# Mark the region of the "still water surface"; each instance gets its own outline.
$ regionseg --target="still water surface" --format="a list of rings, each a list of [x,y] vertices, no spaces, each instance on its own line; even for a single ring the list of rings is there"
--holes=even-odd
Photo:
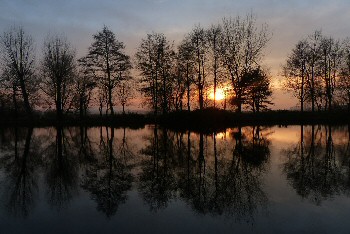
[[[151,126],[140,129],[98,127],[94,128],[12,128],[0,129],[0,233],[233,233],[348,233],[350,229],[350,139],[349,126],[315,126],[263,127],[247,127],[227,129],[223,132],[204,134],[189,132],[176,132]]]

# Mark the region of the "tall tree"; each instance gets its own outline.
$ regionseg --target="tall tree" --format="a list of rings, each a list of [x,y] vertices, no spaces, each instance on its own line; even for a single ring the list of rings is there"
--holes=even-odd
[[[186,81],[186,71],[183,66],[182,62],[179,61],[178,54],[177,56],[176,63],[175,63],[173,68],[171,70],[170,74],[172,78],[171,79],[171,85],[169,85],[169,90],[170,94],[169,98],[170,104],[169,108],[172,110],[178,111],[183,109],[183,101],[185,93],[187,88]]]
[[[28,115],[32,115],[32,108],[30,102],[28,88],[28,82],[32,82],[34,77],[34,63],[35,55],[33,41],[32,37],[30,35],[26,34],[22,27],[13,27],[4,33],[0,38],[1,49],[2,59],[2,67],[7,70],[15,80],[19,87],[21,92],[25,109]]]
[[[331,111],[333,107],[334,98],[334,94],[336,87],[336,83],[339,73],[342,55],[342,51],[340,41],[336,40],[331,37],[323,37],[321,43],[321,51],[322,55],[320,61],[321,70],[323,71],[323,81],[324,93],[326,101],[325,108]]]
[[[77,91],[77,100],[80,117],[82,117],[87,114],[87,110],[92,96],[92,92],[93,90],[96,86],[96,82],[94,73],[91,68],[86,57],[85,57],[78,59],[79,70],[78,68],[78,73],[76,76],[75,83],[75,87]]]
[[[190,105],[191,95],[191,87],[194,82],[195,70],[194,65],[195,67],[195,63],[193,60],[193,50],[191,46],[191,42],[189,39],[189,37],[185,37],[182,41],[178,47],[178,66],[181,72],[184,73],[185,79],[186,92],[187,100],[187,110],[190,111],[191,109]]]
[[[211,60],[212,69],[213,77],[213,90],[214,94],[213,96],[214,98],[213,103],[214,109],[216,106],[216,95],[217,87],[219,80],[218,81],[219,75],[219,68],[220,60],[219,62],[220,56],[220,44],[221,34],[222,32],[221,25],[213,25],[207,30],[206,34]]]
[[[342,103],[346,104],[348,109],[348,112],[350,112],[350,38],[348,38],[344,40],[343,45],[343,57],[341,67],[341,71],[339,79],[338,88],[340,98]]]
[[[47,39],[44,45],[43,53],[42,70],[42,83],[41,87],[43,92],[53,101],[55,106],[58,119],[61,119],[64,111],[69,109],[72,105],[73,91],[73,86],[75,75],[75,53],[71,46],[66,39],[58,36]]]
[[[93,36],[94,41],[90,47],[88,55],[90,65],[98,79],[101,89],[106,90],[107,106],[106,111],[107,113],[109,109],[112,115],[114,114],[114,110],[113,95],[114,90],[120,82],[126,78],[131,67],[130,57],[124,53],[125,47],[123,43],[117,40],[114,33],[105,26],[104,25],[103,29]]]
[[[221,51],[222,63],[229,76],[230,77],[233,89],[233,93],[238,112],[241,112],[244,101],[242,96],[244,92],[241,80],[243,75],[247,72],[259,66],[263,50],[270,38],[267,24],[262,24],[260,28],[256,25],[256,19],[252,14],[248,14],[243,20],[241,17],[231,18],[224,18],[222,22],[222,34]]]
[[[195,63],[195,69],[197,74],[195,77],[195,83],[197,87],[198,95],[199,108],[201,111],[204,107],[204,94],[206,78],[205,66],[207,46],[207,42],[204,28],[198,25],[198,26],[194,27],[192,31],[188,34],[189,40],[191,41],[191,45],[193,53],[193,60]]]
[[[308,47],[309,45],[308,54],[309,54],[308,59],[308,66],[307,71],[308,69],[308,75],[307,84],[309,91],[309,98],[311,101],[311,109],[313,113],[315,111],[315,107],[317,88],[317,84],[316,77],[318,76],[317,63],[319,59],[320,55],[320,43],[322,38],[322,34],[321,31],[316,31],[308,37]]]
[[[307,75],[306,66],[308,54],[308,44],[306,40],[301,40],[303,41],[299,41],[288,58],[283,68],[284,75],[287,79],[285,83],[286,85],[286,89],[292,92],[299,99],[300,103],[300,109],[302,113],[304,110],[304,104],[306,96],[305,88],[306,84],[306,77]]]
[[[137,67],[140,72],[142,86],[141,91],[147,99],[148,103],[156,115],[161,107],[163,115],[169,110],[169,97],[171,93],[172,78],[171,71],[175,61],[175,53],[173,49],[173,45],[167,40],[164,34],[158,33],[153,33],[147,35],[141,42],[135,55]]]

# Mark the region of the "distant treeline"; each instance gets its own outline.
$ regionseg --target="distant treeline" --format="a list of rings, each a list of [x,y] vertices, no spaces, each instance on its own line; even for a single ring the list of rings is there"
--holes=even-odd
[[[184,110],[203,109],[210,107],[225,109],[229,108],[240,113],[243,109],[259,112],[266,109],[273,104],[269,72],[262,67],[263,50],[271,37],[267,24],[257,25],[256,19],[251,13],[244,17],[225,18],[219,23],[206,28],[197,25],[186,35],[177,47],[161,33],[149,33],[141,41],[132,60],[125,52],[124,43],[119,41],[111,30],[105,26],[93,36],[93,41],[85,57],[77,59],[74,50],[66,38],[59,36],[49,37],[45,40],[40,61],[36,61],[33,38],[20,27],[12,27],[1,35],[0,42],[1,69],[0,74],[0,107],[2,111],[13,111],[16,115],[21,112],[32,116],[33,110],[54,111],[59,120],[67,112],[79,113],[81,117],[85,116],[90,108],[98,106],[100,115],[115,114],[115,106],[120,105],[125,114],[125,108],[133,98],[138,97],[142,94],[142,103],[150,108],[155,115]],[[327,38],[316,32],[314,36],[298,43],[283,68],[286,79],[286,89],[292,89],[300,100],[302,112],[306,103],[311,103],[312,110],[331,110],[336,106],[349,106],[350,92],[349,78],[350,70],[350,43],[341,43],[331,38]],[[220,103],[216,100],[219,89],[222,95]]]

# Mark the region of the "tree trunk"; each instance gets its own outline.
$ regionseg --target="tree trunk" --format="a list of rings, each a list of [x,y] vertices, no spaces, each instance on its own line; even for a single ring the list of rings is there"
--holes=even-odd
[[[237,112],[240,113],[242,112],[242,105],[241,98],[239,95],[237,98],[237,103],[238,101],[237,106]]]
[[[302,67],[302,74],[301,89],[301,99],[300,97],[301,111],[303,114],[304,110],[304,82],[305,84],[304,78],[305,80],[304,75],[304,70],[305,64],[303,63],[305,63],[303,60]]]
[[[203,104],[204,100],[203,99],[203,88],[201,83],[200,81],[198,86],[199,98],[199,102],[200,110],[202,110],[204,105]]]
[[[311,104],[312,112],[316,111],[315,110],[315,94],[314,79],[314,57],[313,59],[312,69],[311,82]]]
[[[112,115],[114,115],[114,112],[112,100],[112,88],[110,85],[108,88],[108,100],[110,108],[111,114]]]
[[[217,59],[215,55],[214,64],[214,96],[213,105],[215,109],[216,107],[216,97],[217,81]]]
[[[84,106],[83,99],[82,95],[80,95],[79,102],[79,111],[80,117],[82,120],[84,113]]]
[[[167,98],[166,83],[166,79],[165,75],[164,66],[162,69],[163,83],[162,81],[163,85],[163,106],[162,104],[163,108],[163,115],[167,113]]]
[[[61,120],[62,118],[62,102],[61,85],[61,81],[57,81],[56,94],[57,92],[56,103],[56,111],[58,120]]]
[[[29,100],[28,94],[26,89],[26,85],[25,84],[23,75],[22,74],[19,78],[20,82],[20,85],[22,93],[25,109],[27,114],[31,116],[32,114],[32,109],[30,105]]]
[[[187,107],[189,113],[190,111],[190,87],[189,72],[189,66],[187,62],[186,66],[186,70],[187,86]]]
[[[15,115],[16,120],[18,116],[18,108],[16,96],[16,87],[17,86],[13,85],[13,93],[12,98],[13,100]]]

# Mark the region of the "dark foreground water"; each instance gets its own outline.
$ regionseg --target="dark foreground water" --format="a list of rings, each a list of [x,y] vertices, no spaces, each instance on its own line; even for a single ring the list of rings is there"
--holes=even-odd
[[[0,129],[0,233],[280,233],[350,233],[350,135],[348,126],[327,126],[247,127],[228,129],[224,132],[205,134],[189,132],[177,132],[148,126],[144,129],[78,128],[14,128]]]

